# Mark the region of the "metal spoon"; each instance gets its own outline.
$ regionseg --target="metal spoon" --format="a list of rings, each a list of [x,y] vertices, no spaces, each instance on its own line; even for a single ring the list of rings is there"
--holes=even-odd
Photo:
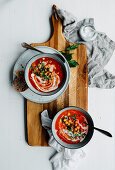
[[[41,53],[43,54],[46,53],[42,51],[35,48],[28,44],[24,42],[22,43],[21,44],[23,48],[24,48],[33,50]],[[65,61],[64,56],[63,58],[60,54],[56,53],[51,53],[55,55],[57,55],[65,64]],[[48,54],[49,54],[49,53],[48,52]]]
[[[94,129],[104,134],[109,137],[112,137],[111,133],[110,133],[107,131],[94,127]]]
[[[21,47],[28,49],[29,49],[40,52],[40,53],[44,53],[44,52],[35,48],[28,44],[24,42],[20,44],[23,46]]]
[[[94,129],[104,134],[109,137],[112,137],[112,135],[107,131],[100,129],[96,127],[93,127]],[[87,124],[88,125],[87,123],[83,121],[83,123]]]

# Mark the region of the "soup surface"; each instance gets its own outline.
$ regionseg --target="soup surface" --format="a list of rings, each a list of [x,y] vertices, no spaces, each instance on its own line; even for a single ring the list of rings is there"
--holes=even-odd
[[[58,63],[55,59],[48,57],[38,58],[35,62],[33,62],[29,69],[29,80],[32,86],[37,90],[41,92],[43,92],[47,93],[55,90],[61,85],[63,78],[63,72],[62,67],[59,62]]]
[[[55,126],[56,132],[58,136],[62,141],[67,143],[70,144],[77,144],[83,141],[85,138],[88,132],[88,124],[87,120],[85,116],[82,112],[72,109],[68,110],[67,110],[61,113],[58,117],[56,121]]]

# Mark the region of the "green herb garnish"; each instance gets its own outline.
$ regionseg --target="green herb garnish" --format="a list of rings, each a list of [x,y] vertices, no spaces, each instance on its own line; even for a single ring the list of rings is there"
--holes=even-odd
[[[84,134],[81,134],[81,137],[84,138]]]
[[[70,117],[75,120],[76,120],[76,117],[72,116]]]
[[[67,126],[67,128],[70,132],[71,130],[71,126],[69,126],[71,125]]]
[[[74,137],[70,136],[71,139],[74,139],[72,138]]]
[[[48,78],[45,74],[44,78],[47,80],[48,80]]]
[[[33,74],[37,74],[35,75],[39,76],[41,75],[37,72]]]
[[[68,62],[70,67],[77,67],[75,66],[79,65],[75,60],[71,60],[69,61]]]
[[[74,49],[78,48],[79,44],[77,44],[73,45],[75,44],[72,45],[67,47],[65,50],[66,51],[74,50]]]
[[[80,136],[77,134],[76,136],[80,139]]]
[[[51,80],[51,77],[48,77],[49,80]]]
[[[46,69],[43,65],[42,70],[42,71],[46,71],[44,70]]]
[[[42,77],[45,77],[45,75],[43,71],[42,73]]]
[[[31,67],[30,65],[30,69],[33,69],[32,65]]]
[[[61,118],[62,123],[63,121],[63,119]]]
[[[79,44],[74,44],[70,46],[68,46],[65,50],[65,51],[60,51],[65,57],[68,62],[70,67],[77,67],[75,66],[80,65],[74,60],[72,60],[72,54],[74,53],[70,53],[66,52],[66,51],[70,51],[75,49],[78,48]]]
[[[78,134],[73,134],[73,137],[76,137],[77,135]]]
[[[44,66],[44,63],[41,63],[41,66]]]
[[[62,54],[66,57],[67,61],[70,61],[72,58],[72,54],[74,53],[68,53],[62,52]]]

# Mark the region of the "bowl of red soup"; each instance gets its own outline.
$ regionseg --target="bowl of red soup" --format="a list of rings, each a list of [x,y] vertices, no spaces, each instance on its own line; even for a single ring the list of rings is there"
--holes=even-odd
[[[69,66],[67,62],[64,58],[60,57],[59,56],[55,54],[51,54],[43,53],[44,54],[39,54],[35,56],[27,63],[25,71],[25,79],[28,86],[32,91],[40,95],[52,95],[58,92],[58,91],[62,90],[62,94],[64,92],[68,85],[70,77],[70,73]],[[64,88],[63,90],[61,89]]]
[[[57,142],[63,146],[64,147],[72,149],[76,149],[84,146],[89,142],[92,137],[94,131],[93,127],[94,127],[93,121],[90,115],[84,110],[80,108],[76,107],[67,107],[58,112],[55,116],[52,123],[52,131],[53,135]]]

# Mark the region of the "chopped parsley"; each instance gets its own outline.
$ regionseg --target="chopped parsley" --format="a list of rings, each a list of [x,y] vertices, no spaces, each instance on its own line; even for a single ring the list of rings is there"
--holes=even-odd
[[[33,69],[32,65],[31,67],[30,65],[30,69]]]
[[[67,128],[70,132],[71,130],[71,126],[69,126],[71,125],[67,126]]]
[[[72,116],[70,117],[75,120],[76,120],[76,117]]]

